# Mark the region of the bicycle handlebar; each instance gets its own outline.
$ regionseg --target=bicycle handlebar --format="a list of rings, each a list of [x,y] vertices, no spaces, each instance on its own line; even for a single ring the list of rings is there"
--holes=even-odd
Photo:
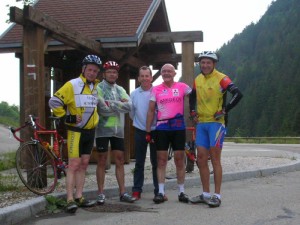
[[[7,128],[11,131],[12,135],[13,133],[14,138],[20,142],[24,142],[26,141],[22,139],[16,135],[17,132],[28,126],[32,126],[35,129],[37,129],[37,126],[43,128],[36,122],[37,118],[32,115],[29,115],[29,120],[25,122],[22,126],[16,128],[10,127]]]
[[[20,138],[16,135],[16,132],[20,131],[22,129],[28,125],[26,124],[23,125],[23,126],[16,128],[10,127],[8,128],[11,132],[13,134],[14,138],[20,142],[24,142],[24,140]]]

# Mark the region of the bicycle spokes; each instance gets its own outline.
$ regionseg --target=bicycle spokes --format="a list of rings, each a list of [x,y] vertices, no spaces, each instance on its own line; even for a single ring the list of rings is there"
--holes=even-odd
[[[33,142],[27,142],[21,146],[17,151],[16,158],[16,163],[17,171],[22,181],[27,188],[33,192],[37,194],[42,195],[52,192],[54,190],[57,180],[55,164],[54,160],[51,154],[38,142],[31,141]]]

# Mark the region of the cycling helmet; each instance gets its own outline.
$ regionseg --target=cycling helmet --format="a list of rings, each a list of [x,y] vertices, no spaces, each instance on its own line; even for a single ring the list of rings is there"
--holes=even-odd
[[[200,53],[198,57],[199,62],[202,58],[209,58],[216,62],[218,61],[218,57],[216,53],[212,51],[204,51]]]
[[[116,69],[118,72],[120,68],[118,64],[114,61],[107,61],[103,66],[104,70],[111,69]]]
[[[88,55],[83,59],[82,64],[83,66],[88,64],[92,64],[97,65],[100,69],[100,67],[102,63],[99,57],[95,55]]]

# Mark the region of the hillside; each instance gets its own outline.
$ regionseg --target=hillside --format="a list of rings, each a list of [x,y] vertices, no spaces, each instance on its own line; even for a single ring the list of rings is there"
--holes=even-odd
[[[220,59],[217,68],[221,71],[230,76],[241,90],[244,95],[244,97],[237,107],[233,109],[229,116],[229,131],[228,136],[300,136],[300,96],[299,92],[300,86],[300,69],[299,65],[300,59],[300,0],[278,0],[273,2],[263,17],[255,24],[251,24],[244,29],[242,33],[238,34],[229,42],[219,49]]]

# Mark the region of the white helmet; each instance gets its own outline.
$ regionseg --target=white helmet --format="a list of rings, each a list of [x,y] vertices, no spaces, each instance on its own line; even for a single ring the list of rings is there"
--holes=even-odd
[[[200,53],[198,57],[199,62],[202,58],[209,58],[216,62],[218,61],[218,57],[216,53],[212,51],[204,51]]]

